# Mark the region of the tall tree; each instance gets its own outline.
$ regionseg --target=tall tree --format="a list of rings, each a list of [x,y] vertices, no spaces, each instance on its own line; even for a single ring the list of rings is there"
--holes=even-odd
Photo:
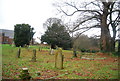
[[[117,30],[118,25],[120,25],[120,10],[119,13],[118,11],[116,15],[116,13],[112,13],[110,14],[109,19],[110,22],[109,23],[110,26],[112,27],[113,35],[111,38],[111,50],[114,51],[115,51],[115,41]],[[112,12],[114,9],[115,1],[110,7],[110,12]],[[120,9],[120,3],[119,1],[118,4],[115,5]],[[115,14],[116,16],[114,19]]]
[[[113,16],[113,13],[119,14],[117,13],[120,12],[119,7],[118,9],[117,2],[119,0],[112,0],[114,1],[108,0],[103,0],[105,1],[101,0],[91,0],[93,1],[89,1],[82,4],[79,4],[79,2],[65,2],[61,4],[62,3],[59,3],[56,5],[59,11],[63,13],[68,16],[72,16],[76,14],[80,13],[75,26],[73,27],[71,31],[73,32],[76,31],[83,29],[88,30],[92,28],[101,28],[101,49],[102,51],[106,51],[107,52],[112,51],[111,44],[111,37],[109,28],[111,23],[112,23],[114,22],[111,22],[110,18],[109,20],[111,13]],[[119,21],[114,20],[116,21],[114,23],[116,23],[117,21],[116,27],[118,27]],[[71,10],[66,10],[66,8],[69,9]],[[83,25],[82,27],[80,26]],[[112,16],[111,18],[113,18]]]
[[[63,24],[64,23],[60,20],[62,19],[54,18],[48,18],[44,24],[43,22],[43,27],[47,29],[47,28],[52,26],[53,23]]]
[[[48,28],[44,35],[42,35],[41,40],[42,42],[46,42],[51,45],[53,46],[57,45],[59,47],[63,47],[61,48],[66,49],[70,48],[71,44],[71,38],[68,32],[67,32],[65,27],[59,23],[53,23],[51,27],[48,27]]]
[[[14,27],[14,40],[16,47],[17,47],[21,46],[22,48],[25,44],[28,45],[29,45],[30,42],[33,37],[33,36],[35,32],[33,32],[34,28],[30,28],[32,27],[28,24],[16,24]]]

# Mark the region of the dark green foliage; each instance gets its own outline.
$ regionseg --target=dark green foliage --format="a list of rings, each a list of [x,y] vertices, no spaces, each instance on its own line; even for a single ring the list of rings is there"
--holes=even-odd
[[[46,42],[51,45],[55,45],[53,46],[57,45],[58,47],[62,47],[63,49],[67,49],[71,47],[71,38],[69,34],[66,30],[64,26],[58,23],[53,23],[51,27],[48,27],[48,28],[44,35],[42,35],[41,40],[42,42]]]
[[[30,42],[33,37],[33,36],[35,32],[32,31],[35,29],[31,28],[32,27],[28,24],[16,24],[14,27],[14,42],[16,46],[17,47],[21,46],[22,48],[25,44],[28,45],[29,45]]]
[[[120,57],[120,52],[112,52],[112,55],[115,56]]]
[[[81,49],[81,52],[86,52],[86,49]]]
[[[81,49],[81,53],[82,52],[94,53],[99,52],[99,50],[96,50],[84,49],[85,48]]]

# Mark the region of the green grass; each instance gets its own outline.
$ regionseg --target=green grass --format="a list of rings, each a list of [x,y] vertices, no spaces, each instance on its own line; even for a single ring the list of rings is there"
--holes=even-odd
[[[118,79],[118,62],[107,61],[101,60],[86,60],[80,59],[80,57],[81,53],[79,53],[77,58],[71,58],[72,56],[72,51],[67,50],[63,50],[63,54],[65,58],[64,59],[64,69],[60,70],[55,68],[54,65],[54,55],[49,55],[49,49],[43,48],[44,51],[40,52],[39,50],[38,52],[39,46],[30,46],[30,48],[29,49],[25,48],[21,48],[21,54],[20,58],[16,58],[16,54],[17,54],[18,47],[13,47],[9,45],[2,45],[2,75],[3,79],[20,79],[19,76],[21,71],[23,67],[27,67],[29,70],[31,76],[35,79],[47,79],[45,78],[56,77],[54,78],[57,79],[92,79]],[[37,62],[32,62],[30,61],[32,57],[32,50],[35,49],[37,50]],[[39,78],[36,74],[37,71],[39,71],[41,72],[41,76]],[[94,57],[101,57],[98,55],[94,55],[93,53]],[[113,59],[117,57],[112,57]],[[108,58],[110,57],[105,57]],[[54,76],[59,76],[57,77]],[[84,54],[83,56],[85,56]],[[48,51],[45,51],[46,50]]]

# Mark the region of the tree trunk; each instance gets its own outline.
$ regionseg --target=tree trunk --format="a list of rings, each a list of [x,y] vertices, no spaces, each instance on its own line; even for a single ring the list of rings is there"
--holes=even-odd
[[[111,39],[109,29],[106,25],[103,25],[101,28],[101,50],[105,52],[110,52],[111,51],[111,47],[110,49],[111,45],[110,46]],[[103,21],[103,23],[104,23],[104,22]]]
[[[115,39],[113,37],[111,40],[111,52],[115,52]]]
[[[115,52],[115,44],[116,32],[116,27],[111,26],[113,27],[113,37],[111,39],[111,51],[114,52]]]
[[[110,45],[111,39],[109,28],[107,24],[108,8],[108,6],[104,5],[103,8],[104,6],[103,13],[101,16],[101,51],[108,52],[112,51],[111,50],[110,46],[111,47]]]

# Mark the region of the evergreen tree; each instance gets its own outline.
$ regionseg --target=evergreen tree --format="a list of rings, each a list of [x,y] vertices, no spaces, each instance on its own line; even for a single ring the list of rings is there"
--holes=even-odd
[[[43,36],[42,34],[41,40],[42,42],[46,42],[52,46],[56,46],[55,45],[59,47],[62,47],[63,49],[67,49],[71,47],[71,38],[69,34],[66,30],[66,28],[62,25],[58,23],[53,23],[52,26],[47,28],[47,30]]]
[[[21,46],[22,48],[25,44],[28,45],[29,45],[30,42],[33,37],[33,36],[35,32],[32,31],[35,29],[31,28],[32,27],[28,24],[16,24],[14,27],[14,42],[16,46],[17,47]]]

